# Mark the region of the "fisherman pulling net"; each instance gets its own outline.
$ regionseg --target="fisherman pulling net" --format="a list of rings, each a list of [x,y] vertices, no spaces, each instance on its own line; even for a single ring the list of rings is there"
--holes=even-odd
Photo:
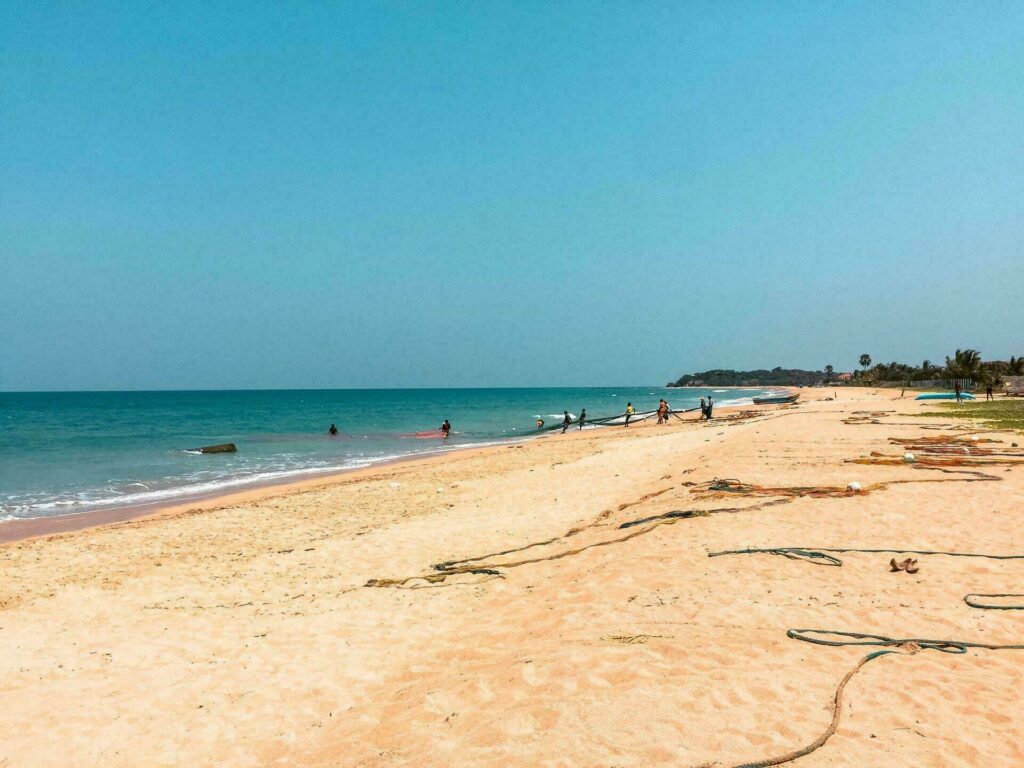
[[[625,426],[629,424],[646,421],[653,418],[658,418],[659,410],[642,411],[636,411],[631,413],[627,411],[616,415],[601,417],[586,417],[586,426]],[[551,424],[543,423],[542,419],[542,425],[537,427],[537,432],[544,433],[564,429],[565,425],[562,420]],[[697,411],[701,408],[697,406],[679,411],[668,409],[666,416],[674,416],[681,421],[685,421],[680,415]],[[578,424],[578,419],[570,414],[571,424]]]

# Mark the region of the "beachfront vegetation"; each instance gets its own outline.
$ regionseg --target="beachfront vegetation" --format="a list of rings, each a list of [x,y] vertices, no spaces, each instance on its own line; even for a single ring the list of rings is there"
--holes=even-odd
[[[978,401],[959,404],[951,402],[939,404],[939,410],[931,410],[913,415],[924,417],[975,419],[981,420],[982,426],[995,429],[1009,429],[1024,432],[1024,400],[1016,399],[1000,399],[991,401]]]
[[[945,366],[936,366],[926,359],[919,365],[894,362],[877,364],[871,367],[870,355],[862,355],[860,361],[865,370],[854,372],[852,383],[869,386],[874,386],[886,383],[897,384],[910,382],[936,380],[971,379],[977,386],[1000,385],[1003,376],[1024,375],[1024,357],[1012,357],[1007,361],[983,361],[977,349],[957,349],[952,356],[945,357]]]
[[[919,365],[894,362],[873,364],[870,354],[860,354],[859,362],[863,370],[856,370],[851,374],[843,374],[840,383],[864,386],[903,385],[912,382],[970,379],[978,386],[1000,385],[1003,377],[1024,375],[1024,357],[1010,357],[1008,361],[983,361],[977,349],[957,349],[952,356],[945,357],[945,366],[936,366],[927,358]],[[829,364],[821,371],[776,368],[741,371],[726,369],[716,369],[684,375],[667,385],[671,387],[696,386],[810,386],[836,383],[840,376],[835,373],[834,365]]]
[[[812,386],[825,382],[828,378],[825,371],[810,371],[799,369],[785,369],[778,367],[771,370],[764,369],[745,371],[739,371],[728,369],[717,369],[685,375],[674,382],[668,383],[670,387],[699,386]]]

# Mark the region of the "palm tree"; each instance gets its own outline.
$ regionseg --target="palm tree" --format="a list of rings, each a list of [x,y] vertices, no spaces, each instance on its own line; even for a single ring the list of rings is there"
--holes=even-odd
[[[1014,375],[1024,375],[1024,357],[1015,357],[1011,356],[1008,363],[1007,373]]]
[[[834,372],[834,368],[831,364],[827,364],[824,369],[825,377],[825,381],[828,382],[832,380]]]
[[[928,374],[931,369],[932,369],[932,365],[931,361],[926,359],[922,362],[921,366],[921,370],[923,374]]]
[[[981,372],[981,360],[979,352],[973,349],[967,349],[963,350],[957,349],[954,354],[953,358],[946,356],[946,365],[952,378],[967,378],[978,380]]]
[[[870,355],[866,354],[862,354],[859,359],[860,366],[866,369],[870,366],[872,361]]]

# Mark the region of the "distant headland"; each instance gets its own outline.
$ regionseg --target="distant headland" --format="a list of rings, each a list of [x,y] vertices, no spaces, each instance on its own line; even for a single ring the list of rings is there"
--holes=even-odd
[[[811,371],[799,369],[785,369],[778,367],[771,370],[764,369],[744,371],[739,371],[728,369],[716,369],[684,375],[674,382],[668,382],[667,387],[748,386],[753,387],[776,386],[812,386],[825,382],[827,378],[825,371]]]

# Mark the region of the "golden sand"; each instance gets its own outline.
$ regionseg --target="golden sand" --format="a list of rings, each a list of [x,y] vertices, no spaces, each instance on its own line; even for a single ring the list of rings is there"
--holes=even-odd
[[[1024,643],[1024,611],[977,610],[964,603],[963,594],[1023,591],[1024,561],[918,555],[918,573],[890,572],[890,554],[841,553],[842,567],[824,567],[770,555],[707,556],[711,551],[772,547],[882,548],[1024,554],[1024,466],[984,463],[964,468],[999,480],[904,464],[850,464],[849,459],[904,454],[898,439],[970,434],[907,415],[927,406],[885,391],[842,390],[834,403],[821,391],[804,393],[797,408],[764,408],[756,418],[591,431],[371,470],[349,477],[251,494],[144,519],[0,546],[0,695],[4,704],[0,766],[727,766],[774,757],[811,743],[827,729],[837,684],[871,648],[817,646],[787,638],[788,627],[997,643]],[[1024,651],[973,650],[960,655],[904,648],[863,665],[845,688],[836,735],[794,766],[1024,766],[1024,725],[1019,712],[1024,680]],[[700,485],[725,477],[775,492],[739,493]],[[825,495],[784,493],[778,489],[812,486],[837,489]],[[1020,436],[984,433],[1004,453]],[[853,480],[864,492],[845,492]]]

